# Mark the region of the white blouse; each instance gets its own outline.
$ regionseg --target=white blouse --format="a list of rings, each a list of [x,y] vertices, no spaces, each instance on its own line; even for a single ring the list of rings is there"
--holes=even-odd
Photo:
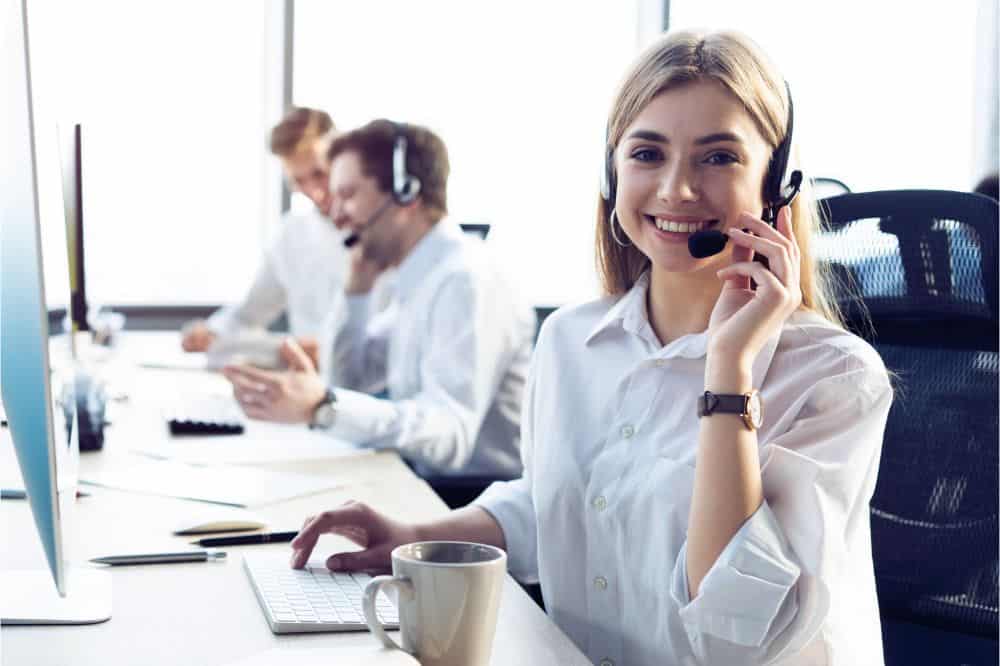
[[[699,595],[691,601],[687,588],[685,548],[698,438],[697,396],[703,392],[707,333],[691,334],[661,346],[645,314],[648,273],[626,295],[562,309],[548,318],[540,335],[522,413],[523,479],[493,485],[475,502],[498,519],[506,538],[511,573],[525,581],[540,580],[549,615],[594,662],[604,666],[650,664],[747,664],[875,666],[883,663],[870,537],[869,502],[875,488],[884,427],[893,396],[886,369],[876,352],[863,341],[812,313],[797,312],[765,346],[753,363],[753,382],[761,391],[764,421],[758,436],[765,501],[735,535],[701,583]]]

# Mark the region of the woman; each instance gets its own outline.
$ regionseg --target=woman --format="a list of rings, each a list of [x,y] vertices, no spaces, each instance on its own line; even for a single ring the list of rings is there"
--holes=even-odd
[[[608,125],[609,183],[599,209],[597,233],[598,263],[608,296],[598,301],[561,310],[548,318],[539,339],[521,419],[525,478],[492,486],[475,504],[428,525],[401,525],[354,503],[309,519],[294,543],[293,566],[303,566],[320,532],[344,533],[366,548],[360,552],[336,554],[327,561],[331,569],[387,568],[390,549],[408,541],[442,539],[479,541],[507,548],[511,573],[524,580],[540,580],[550,615],[596,664],[881,664],[882,658],[867,509],[876,481],[881,440],[892,394],[885,368],[872,348],[842,329],[827,303],[808,241],[819,220],[807,190],[778,212],[776,228],[759,219],[772,160],[792,126],[787,87],[756,46],[740,34],[669,34],[640,57],[617,96]],[[707,230],[729,240],[719,253],[696,259],[687,245],[690,236]],[[755,389],[763,405],[763,419],[753,413]]]

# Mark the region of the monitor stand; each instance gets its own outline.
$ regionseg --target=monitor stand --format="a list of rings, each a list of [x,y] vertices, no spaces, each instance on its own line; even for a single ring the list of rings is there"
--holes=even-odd
[[[108,572],[81,568],[68,568],[67,573],[67,597],[59,597],[49,570],[12,570],[0,572],[0,625],[76,625],[101,623],[111,618],[111,577]]]

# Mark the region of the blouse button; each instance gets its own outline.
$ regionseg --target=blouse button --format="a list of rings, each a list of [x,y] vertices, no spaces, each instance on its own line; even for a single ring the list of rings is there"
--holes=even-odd
[[[600,666],[614,666],[614,662],[612,660],[605,658],[600,661]]]
[[[600,590],[606,590],[608,583],[607,579],[601,576],[597,576],[594,580],[595,587]]]
[[[634,427],[631,425],[624,425],[621,429],[620,433],[623,438],[628,439],[634,435],[635,431]]]
[[[603,511],[607,506],[607,499],[603,496],[597,496],[592,502],[593,507],[599,511]]]

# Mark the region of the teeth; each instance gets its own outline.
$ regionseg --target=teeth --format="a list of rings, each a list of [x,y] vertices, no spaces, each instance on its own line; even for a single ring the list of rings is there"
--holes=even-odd
[[[659,218],[652,218],[658,229],[664,231],[684,233],[693,233],[705,229],[711,222],[705,221],[690,223],[686,223],[670,221]]]

